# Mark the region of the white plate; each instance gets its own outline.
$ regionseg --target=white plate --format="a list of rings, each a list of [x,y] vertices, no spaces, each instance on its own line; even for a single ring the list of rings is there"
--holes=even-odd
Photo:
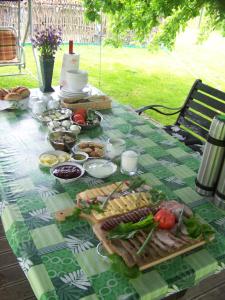
[[[110,161],[103,159],[94,159],[84,163],[84,168],[89,175],[93,177],[101,179],[106,178],[110,176],[115,173],[117,169],[117,165]]]
[[[55,177],[55,179],[59,180],[62,183],[69,183],[75,181],[84,175],[85,171],[85,170],[80,164],[73,162],[69,161],[67,162],[58,164],[50,169],[50,171],[51,175]],[[81,174],[77,177],[76,178],[66,179],[60,178],[54,175],[53,172],[55,169],[56,168],[60,166],[64,166],[67,165],[72,165],[77,167],[81,170]]]
[[[65,92],[66,93],[70,93],[74,94],[81,93],[89,93],[90,91],[90,87],[89,86],[85,86],[83,89],[74,91],[69,90],[63,87],[62,86],[61,91]]]
[[[84,152],[82,148],[79,147],[80,144],[85,142],[86,143],[96,143],[101,145],[105,148],[103,148],[104,153],[102,157],[95,157],[91,156],[87,153],[89,156],[89,158],[100,159],[98,158],[103,158],[105,155],[105,149],[106,147],[104,143],[98,141],[92,140],[81,140],[81,141],[74,146],[73,146],[71,150],[72,150],[73,154],[74,153],[78,151]]]
[[[34,118],[35,118],[44,123],[47,123],[51,121],[61,121],[67,119],[69,119],[72,114],[72,111],[66,108],[59,108],[61,109],[49,110],[45,111],[43,114],[39,115],[32,114]],[[61,113],[61,117],[56,118],[52,118],[47,114],[53,115],[55,111]]]
[[[49,166],[45,164],[41,163],[40,159],[42,155],[48,154],[51,155],[55,155],[57,157],[61,155],[65,155],[69,156],[68,160],[64,161],[65,162],[69,160],[70,160],[71,156],[71,155],[66,152],[59,150],[54,150],[50,151],[47,151],[43,153],[39,156],[39,164],[44,167],[50,168],[60,163],[64,163],[59,161],[57,163],[52,166]]]
[[[60,91],[59,93],[59,97],[64,98],[75,98],[75,97],[79,99],[86,97],[89,95],[88,92],[70,93],[72,92],[69,93],[69,92]]]

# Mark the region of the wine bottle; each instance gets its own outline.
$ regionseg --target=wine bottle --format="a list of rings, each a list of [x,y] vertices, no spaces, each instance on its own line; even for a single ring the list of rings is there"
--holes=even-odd
[[[69,40],[69,54],[74,54],[73,49],[73,40]]]

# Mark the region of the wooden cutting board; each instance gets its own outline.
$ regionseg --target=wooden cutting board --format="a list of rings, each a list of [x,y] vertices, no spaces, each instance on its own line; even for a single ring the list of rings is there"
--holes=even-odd
[[[188,252],[192,250],[202,246],[206,244],[206,240],[200,240],[193,244],[187,245],[172,253],[171,253],[164,257],[160,257],[148,263],[142,264],[144,265],[139,266],[140,271],[142,271],[150,268],[156,265],[173,258],[177,256]],[[111,242],[106,237],[106,232],[100,228],[102,224],[94,224],[92,228],[96,236],[102,244],[106,251],[110,254],[116,253],[115,252],[115,246],[113,246]],[[210,239],[210,241],[214,239],[213,235]]]

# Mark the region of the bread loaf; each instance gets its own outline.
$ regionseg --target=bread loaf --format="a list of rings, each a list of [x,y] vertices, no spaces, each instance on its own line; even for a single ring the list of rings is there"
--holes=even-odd
[[[12,100],[21,100],[22,98],[23,97],[19,94],[14,92],[10,92],[12,93],[9,93],[6,95],[4,99],[9,101]]]
[[[4,100],[5,97],[8,93],[8,91],[2,88],[0,90],[0,99],[3,100]]]
[[[29,88],[28,90],[26,87],[19,86],[19,87],[14,88],[12,89],[12,93],[17,93],[23,98],[21,99],[27,98],[30,94]]]
[[[21,100],[25,98],[29,97],[30,93],[29,89],[25,87],[21,86],[7,90],[2,88],[0,90],[0,100]]]

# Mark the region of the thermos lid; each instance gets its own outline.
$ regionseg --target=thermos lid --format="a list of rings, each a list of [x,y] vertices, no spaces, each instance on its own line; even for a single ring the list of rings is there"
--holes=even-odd
[[[216,117],[219,121],[224,122],[225,122],[225,115],[217,115]]]

